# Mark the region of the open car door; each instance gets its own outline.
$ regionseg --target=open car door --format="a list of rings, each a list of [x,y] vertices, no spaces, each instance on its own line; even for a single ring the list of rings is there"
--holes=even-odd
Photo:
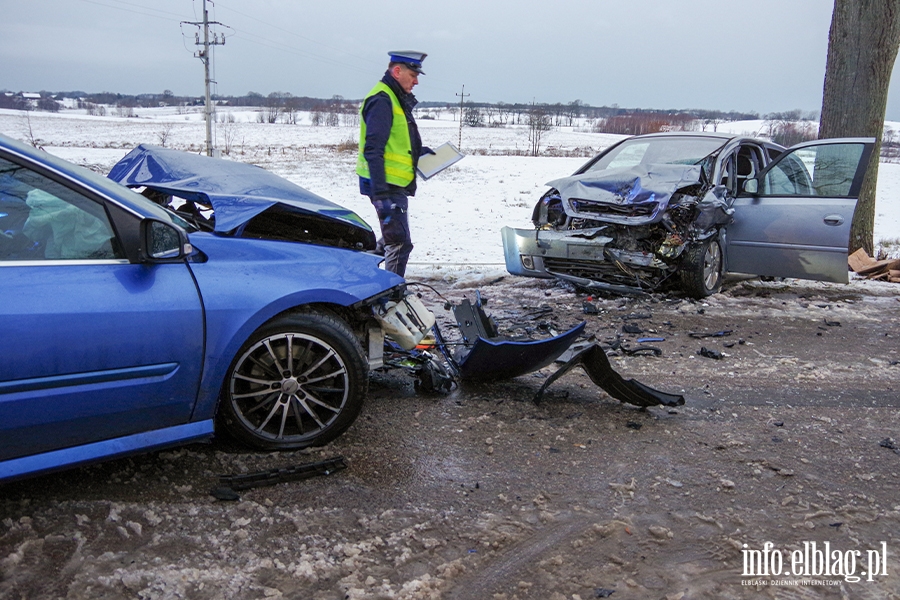
[[[734,222],[728,226],[725,235],[726,264],[728,271],[734,272],[847,283],[848,279],[848,248],[850,227],[862,183],[875,142],[874,138],[836,138],[803,143],[790,148],[780,155],[755,178],[747,181],[742,192],[734,202]]]

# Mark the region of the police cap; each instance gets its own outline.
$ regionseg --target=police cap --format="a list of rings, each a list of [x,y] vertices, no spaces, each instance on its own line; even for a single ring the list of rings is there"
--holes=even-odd
[[[414,51],[392,51],[387,54],[389,54],[391,62],[402,63],[412,70],[421,75],[425,75],[422,69],[422,62],[428,54]]]

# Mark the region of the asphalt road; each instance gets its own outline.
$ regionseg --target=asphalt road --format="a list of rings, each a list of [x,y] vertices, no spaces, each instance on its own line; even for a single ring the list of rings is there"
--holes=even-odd
[[[590,298],[596,314],[584,314],[585,295],[541,282],[509,279],[479,287],[503,331],[545,337],[583,320],[596,341],[623,349],[609,358],[622,376],[686,397],[685,406],[642,410],[613,400],[576,369],[552,384],[540,405],[531,400],[554,367],[508,381],[464,385],[447,395],[419,395],[406,372],[373,373],[364,413],[346,434],[325,448],[286,453],[253,453],[225,440],[106,463],[0,486],[0,598],[538,598],[900,598],[900,416],[900,323],[900,286],[855,282],[849,286],[738,281],[704,303],[660,295],[639,300]],[[298,464],[342,455],[348,467],[329,476],[243,491],[237,501],[220,501],[209,495],[219,476]],[[475,298],[472,287],[432,281],[450,299]],[[662,355],[628,354],[646,336],[665,340],[640,344],[659,348]],[[828,576],[812,561],[826,545],[833,558]],[[448,331],[449,315],[428,295]]]

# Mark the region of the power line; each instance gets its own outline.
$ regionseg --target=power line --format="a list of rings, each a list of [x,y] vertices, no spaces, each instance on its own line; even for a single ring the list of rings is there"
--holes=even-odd
[[[274,42],[268,38],[251,33],[245,30],[236,29],[235,37],[253,43],[285,52],[289,52],[304,57],[349,69],[359,73],[371,73],[370,68],[338,60],[331,56],[326,56],[285,44]],[[304,41],[367,65],[376,65],[381,64],[370,56],[363,57],[349,53],[343,48],[337,48],[297,33],[297,32],[266,21],[253,15],[242,12],[218,1],[215,6],[229,11],[273,29],[277,30]],[[431,80],[437,85],[435,89],[442,89],[449,92],[450,88],[440,85],[440,78]],[[258,40],[250,39],[246,36],[258,38]]]
[[[332,56],[318,53],[286,44],[275,42],[264,36],[228,27],[233,33],[219,34],[227,37],[234,37],[250,43],[348,69],[358,73],[371,73],[370,67],[359,65],[377,65],[378,61],[369,56],[363,57],[345,52],[346,48],[337,48],[297,33],[291,30],[266,21],[255,16],[233,8],[221,2],[216,2],[213,6],[213,10],[220,8],[227,10],[272,29],[279,31],[334,53],[360,63],[349,62],[336,59]],[[125,0],[80,0],[81,2],[152,18],[169,21],[173,18],[183,19],[184,15]],[[197,15],[196,0],[193,0],[195,22],[181,21],[182,24],[188,23],[198,25],[202,22],[202,17]],[[440,79],[433,79],[434,89],[451,91],[440,83]],[[218,23],[214,20],[210,23]]]
[[[369,70],[328,57],[315,54],[311,52],[299,49],[295,47],[271,41],[261,36],[244,31],[236,29],[233,37],[265,47],[307,58],[312,58],[319,61],[352,69],[362,73],[368,73]],[[255,37],[260,40],[251,39]]]
[[[361,61],[370,62],[375,63],[370,57],[361,57],[349,54],[344,49],[331,46],[299,34],[295,31],[267,22],[252,15],[244,13],[219,2],[218,6],[224,9],[229,10],[237,14],[266,26],[283,32],[300,39],[333,51]],[[326,58],[310,53],[309,55],[323,60],[327,60]],[[350,66],[333,60],[331,62],[345,66]]]
[[[111,2],[119,4],[123,4],[159,13],[162,13],[162,15],[128,9],[114,4],[109,4],[95,0],[79,0],[82,2],[131,13],[163,20],[171,21],[170,17],[183,18],[183,15],[146,6],[135,4],[121,0],[107,0],[107,2]],[[163,15],[170,15],[168,16],[161,16]]]

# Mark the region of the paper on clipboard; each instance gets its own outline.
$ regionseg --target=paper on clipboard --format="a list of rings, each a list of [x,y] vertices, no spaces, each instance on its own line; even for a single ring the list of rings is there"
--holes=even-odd
[[[426,180],[455,163],[462,159],[465,156],[452,144],[448,142],[432,150],[436,153],[419,156],[417,170],[419,176]]]

